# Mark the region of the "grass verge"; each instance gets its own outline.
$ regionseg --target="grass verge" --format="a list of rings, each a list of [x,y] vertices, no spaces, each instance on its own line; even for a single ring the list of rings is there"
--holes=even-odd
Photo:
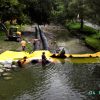
[[[82,32],[82,34],[84,34],[84,37],[85,39],[84,39],[85,42],[89,46],[95,49],[96,51],[100,51],[100,32],[97,30],[85,25],[83,26],[83,30],[81,30],[81,32],[80,32],[80,23],[77,22],[71,22],[71,23],[66,24],[66,26],[69,30],[74,30],[74,31],[77,31],[76,33],[78,32],[81,33]],[[74,34],[75,34],[75,33]],[[81,35],[81,34],[80,35]]]
[[[91,37],[86,37],[85,40],[86,44],[93,48],[97,51],[100,51],[100,39],[98,39]]]
[[[65,25],[69,30],[80,30],[80,23],[78,22],[71,22]],[[97,33],[98,31],[97,30],[85,25],[83,26],[83,30],[80,31],[84,31],[82,32],[87,33],[88,35]]]

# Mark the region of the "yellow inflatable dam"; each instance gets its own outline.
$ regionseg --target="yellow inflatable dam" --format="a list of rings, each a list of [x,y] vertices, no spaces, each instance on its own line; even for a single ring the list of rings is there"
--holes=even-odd
[[[0,62],[11,60],[17,60],[22,58],[26,56],[28,57],[29,55],[29,53],[25,52],[20,52],[10,51],[6,51],[1,54],[0,55]]]
[[[50,51],[46,50],[37,50],[39,51],[34,51],[34,52],[30,54],[27,52],[22,51],[22,52],[8,51],[6,51],[0,54],[0,62],[9,61],[9,60],[14,61],[21,59],[24,59],[22,58],[26,56],[27,58],[26,64],[27,63],[35,59],[41,60],[41,56],[44,51],[47,59],[48,60],[52,62],[54,62],[59,61],[57,59],[59,58],[52,58],[51,56],[53,55]],[[100,57],[100,52],[96,52],[98,53],[90,54],[65,54],[66,58],[96,58]],[[58,55],[57,53],[56,55]]]

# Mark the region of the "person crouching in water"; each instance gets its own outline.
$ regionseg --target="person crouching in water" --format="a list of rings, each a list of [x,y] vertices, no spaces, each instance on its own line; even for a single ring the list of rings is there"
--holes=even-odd
[[[64,47],[59,54],[60,57],[65,58],[66,58],[65,53]]]
[[[45,55],[45,52],[43,52],[42,55],[42,66],[45,66],[46,64],[47,59]]]
[[[18,66],[21,68],[23,68],[23,65],[26,61],[27,57],[26,56],[22,58],[24,59],[22,59],[17,61]]]

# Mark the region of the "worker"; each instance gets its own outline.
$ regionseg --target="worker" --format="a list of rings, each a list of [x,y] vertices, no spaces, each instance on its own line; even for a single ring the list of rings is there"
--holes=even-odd
[[[17,33],[19,37],[19,38],[16,40],[21,41],[22,37],[21,36],[22,33],[18,31]]]
[[[21,32],[18,31],[17,33],[21,38]]]
[[[59,47],[56,49],[56,53],[59,53],[60,52],[60,48]]]
[[[64,47],[59,54],[59,56],[64,57],[65,57],[65,52]]]
[[[43,52],[42,55],[42,66],[45,66],[46,64],[47,59],[45,55],[45,52]]]
[[[36,47],[35,49],[37,41],[39,41],[39,39],[33,39],[33,51],[35,51]],[[39,46],[39,43],[38,44]]]
[[[24,40],[21,41],[22,51],[25,51],[26,47],[26,41]]]
[[[18,66],[22,68],[24,63],[26,62],[27,57],[25,57],[27,56],[23,57],[23,59],[17,61]]]

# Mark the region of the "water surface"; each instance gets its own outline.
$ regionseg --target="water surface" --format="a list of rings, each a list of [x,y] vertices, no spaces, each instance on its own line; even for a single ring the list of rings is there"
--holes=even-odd
[[[94,95],[94,96],[89,94],[89,91],[100,91],[99,88],[100,90],[100,64],[77,64],[65,62],[66,63],[51,64],[44,68],[40,65],[42,64],[32,65],[30,65],[30,67],[22,69],[18,69],[15,71],[10,72],[11,74],[12,79],[10,80],[4,80],[4,77],[1,77],[0,80],[0,100],[99,100],[98,98],[100,95]]]

